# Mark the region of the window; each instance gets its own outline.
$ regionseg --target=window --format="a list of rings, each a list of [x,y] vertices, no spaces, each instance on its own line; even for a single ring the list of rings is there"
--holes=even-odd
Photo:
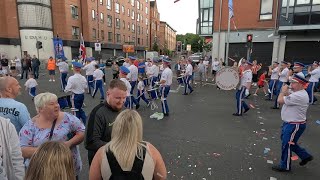
[[[121,9],[122,10],[122,14],[125,14],[125,9],[123,5]]]
[[[148,25],[148,18],[146,18],[146,25]]]
[[[273,1],[274,0],[261,0],[260,3],[261,1],[260,14],[260,20],[268,20],[272,19],[273,2]]]
[[[112,42],[112,38],[113,40],[112,36],[112,32],[108,32],[108,41],[111,42]]]
[[[141,27],[141,33],[143,36],[143,27]]]
[[[118,18],[116,18],[116,28],[119,29],[120,29],[120,19]]]
[[[299,5],[303,5],[310,4],[310,0],[296,0],[296,4]]]
[[[160,29],[159,23],[157,26],[157,31],[161,30]]]
[[[73,5],[71,5],[71,14],[73,19],[78,19],[78,7]]]
[[[104,40],[105,38],[104,34],[104,30],[101,30],[101,40]]]
[[[123,24],[122,25],[124,30],[125,28],[125,21],[123,19]]]
[[[96,39],[96,29],[95,28],[91,29],[93,30],[92,37],[94,39]]]
[[[125,35],[123,35],[123,43],[125,43]]]
[[[130,31],[130,24],[129,21],[127,26],[129,31]]]
[[[112,25],[112,16],[108,15],[107,18],[107,24],[110,28]]]
[[[107,0],[107,9],[111,10],[111,0]]]
[[[134,8],[134,4],[135,6],[134,0],[131,0],[131,4]]]
[[[72,38],[75,39],[79,39],[79,27],[72,26]]]
[[[146,0],[146,3],[148,3],[148,0]]]
[[[137,38],[137,42],[139,46],[140,44],[140,38]]]
[[[137,26],[137,31],[140,36],[140,26]]]
[[[320,0],[313,0],[313,4],[320,4]]]
[[[132,23],[132,32],[135,32],[135,25],[136,24]]]
[[[130,17],[130,9],[128,9],[127,12],[128,17]]]
[[[100,13],[100,20],[102,24],[104,21],[104,14],[102,13]]]
[[[149,39],[147,35],[146,46],[150,45],[149,44],[148,38]]]
[[[100,5],[103,5],[103,0],[98,0],[100,1]]]
[[[132,9],[132,14],[131,19],[133,19],[134,21],[135,17],[135,13]]]
[[[121,43],[121,36],[122,35],[118,34],[116,36],[117,43]]]
[[[143,6],[141,2],[140,7],[142,12],[143,10]]]
[[[132,37],[132,42],[135,42],[135,37]]]
[[[143,22],[143,15],[141,13],[140,18],[141,22]]]
[[[287,7],[287,2],[288,0],[283,0],[282,3],[282,7]],[[294,6],[295,0],[289,0],[289,7],[290,6]]]
[[[138,1],[136,1],[136,5],[138,10],[140,9],[140,2]]]
[[[115,9],[116,13],[120,13],[120,7],[119,3],[115,3]]]
[[[147,27],[147,31],[146,32],[148,36],[149,33],[149,29]]]
[[[95,10],[92,10],[92,20],[95,20],[95,14],[96,16],[95,11]]]
[[[128,36],[128,42],[131,42],[130,36]]]
[[[148,14],[148,7],[146,7],[145,10],[146,14]]]
[[[139,23],[140,19],[140,14],[137,14],[137,20]]]

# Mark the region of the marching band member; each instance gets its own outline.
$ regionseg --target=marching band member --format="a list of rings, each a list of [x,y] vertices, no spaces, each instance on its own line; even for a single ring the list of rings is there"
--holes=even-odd
[[[293,71],[293,73],[305,78],[305,76],[302,71],[305,66],[303,63],[298,62],[294,62]]]
[[[279,63],[277,62],[273,62],[272,68],[270,65],[269,68],[269,75],[271,74],[269,85],[269,90],[268,88],[269,94],[269,95],[268,99],[265,100],[272,100],[273,98],[274,93],[275,95],[276,90],[276,86],[278,82],[279,76]]]
[[[132,100],[130,92],[131,92],[131,85],[129,81],[127,80],[127,76],[130,72],[130,70],[124,66],[122,66],[120,67],[119,76],[120,80],[124,82],[127,88],[127,95],[126,100],[124,106],[127,108],[131,109],[133,108],[132,106],[133,104],[131,100]]]
[[[34,79],[34,75],[32,74],[27,75],[29,76],[27,81],[25,83],[25,89],[28,90],[29,94],[32,98],[32,101],[36,95],[36,86],[38,86],[38,84],[36,80]]]
[[[168,59],[163,59],[163,65],[164,69],[161,76],[160,83],[161,101],[162,105],[162,109],[164,116],[169,116],[169,108],[167,102],[167,97],[170,91],[170,87],[172,83],[173,74],[172,71],[169,66],[171,61]]]
[[[281,62],[281,67],[279,73],[280,71],[279,76],[279,80],[276,86],[276,92],[275,96],[276,95],[274,107],[273,105],[272,109],[279,109],[278,98],[280,92],[283,85],[284,84],[288,82],[289,74],[289,68],[288,70],[287,65],[288,63],[284,61]]]
[[[98,90],[99,88],[100,92],[100,96],[101,94],[100,101],[103,102],[104,100],[104,96],[103,79],[104,74],[103,72],[100,68],[100,66],[96,64],[95,66],[95,70],[93,74],[94,82],[94,89],[92,95],[93,99],[94,98],[96,93]]]
[[[252,73],[251,68],[253,64],[249,61],[245,63],[247,64],[243,66],[244,68],[241,76],[239,89],[238,90],[236,94],[237,110],[237,112],[232,114],[235,116],[242,116],[242,113],[245,113],[251,109],[249,107],[244,100],[246,95],[246,91],[250,88],[252,80]],[[244,110],[244,111],[241,110],[245,109]]]
[[[151,79],[151,86],[153,87],[158,80],[159,71],[159,67],[157,65],[157,61],[158,60],[154,59],[151,67],[149,72],[149,76]]]
[[[65,61],[68,60],[64,57],[63,56],[62,61],[60,60],[58,60],[57,65],[59,69],[60,73],[60,81],[61,85],[61,89],[63,92],[65,88],[67,84],[67,83],[66,79],[68,74],[69,68],[69,66],[67,62]]]
[[[191,77],[192,79],[193,68],[191,62],[192,64],[192,60],[190,59],[187,60],[187,65],[186,70],[184,74],[184,85],[185,83],[184,87],[185,85],[184,89],[185,88],[183,96],[184,95],[188,95],[187,90],[188,88],[190,92],[188,93],[190,94],[194,91],[191,86],[190,83]]]
[[[138,70],[137,66],[134,65],[134,61],[136,60],[136,57],[129,56],[130,61],[129,62],[130,65],[128,69],[129,69],[130,73],[127,75],[127,79],[128,79],[131,85],[131,89],[130,93],[131,97],[131,102],[135,104],[136,105],[136,109],[140,108],[139,107],[139,105],[135,98],[133,94],[135,87],[137,83],[138,77]],[[132,108],[132,105],[131,106]]]
[[[283,107],[281,111],[281,119],[283,120],[281,140],[282,142],[282,152],[280,164],[271,168],[275,171],[286,172],[291,171],[291,161],[292,151],[296,153],[301,159],[300,166],[305,166],[308,162],[313,160],[313,157],[304,149],[299,146],[297,142],[303,133],[306,128],[306,115],[309,104],[307,92],[304,90],[304,86],[309,82],[302,77],[296,74],[295,73],[290,81],[291,83],[290,85],[291,93],[289,93],[289,87],[285,84],[281,89],[278,99],[278,103],[283,104]]]
[[[130,67],[129,58],[125,58],[125,63],[124,61],[123,66],[126,66],[124,67],[129,68]]]
[[[311,76],[309,80],[309,84],[308,85],[307,90],[309,97],[309,102],[310,104],[314,104],[317,100],[317,99],[314,95],[314,91],[316,86],[319,82],[320,76],[320,70],[319,63],[317,61],[314,61],[313,65],[312,63],[312,68],[310,65],[308,69],[308,74],[312,75]]]
[[[148,100],[147,98],[146,100],[145,93],[146,92],[145,87],[146,87],[144,83],[143,78],[144,77],[140,76],[138,78],[139,83],[138,81],[137,90],[138,90],[137,97],[138,95],[137,100],[138,104],[140,104],[140,98],[142,98],[142,100],[146,102],[147,106],[151,105],[150,104],[150,102]]]
[[[84,66],[79,62],[72,62],[73,66],[74,75],[70,76],[68,80],[67,85],[65,88],[65,92],[72,92],[71,98],[72,108],[73,111],[76,111],[76,117],[77,117],[82,120],[85,125],[86,123],[86,115],[84,111],[82,110],[82,106],[84,101],[84,97],[85,89],[88,88],[87,82],[85,77],[81,75],[81,68]]]
[[[93,58],[87,58],[86,60],[87,64],[81,69],[85,70],[86,74],[88,87],[88,91],[87,94],[91,94],[92,93],[91,88],[94,88],[93,83],[93,72],[95,71],[95,67],[94,67],[96,63],[93,60]]]

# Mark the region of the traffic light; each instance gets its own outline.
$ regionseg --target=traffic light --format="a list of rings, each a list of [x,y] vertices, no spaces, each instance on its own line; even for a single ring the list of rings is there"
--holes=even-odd
[[[251,34],[247,34],[247,43],[252,43],[253,37],[253,35]]]
[[[42,43],[41,41],[37,41],[36,44],[36,48],[38,49],[42,49],[43,48]]]

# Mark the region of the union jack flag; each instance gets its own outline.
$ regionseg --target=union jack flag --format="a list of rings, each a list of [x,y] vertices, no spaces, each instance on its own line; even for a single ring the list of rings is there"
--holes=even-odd
[[[80,58],[81,62],[84,63],[85,63],[86,55],[86,48],[84,42],[84,40],[81,32],[80,46],[79,50]]]

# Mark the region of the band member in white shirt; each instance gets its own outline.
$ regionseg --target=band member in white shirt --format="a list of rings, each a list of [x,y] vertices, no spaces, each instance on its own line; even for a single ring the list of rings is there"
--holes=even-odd
[[[101,94],[100,101],[103,102],[104,100],[104,96],[103,79],[104,74],[103,72],[100,68],[100,66],[96,64],[95,66],[95,70],[93,74],[94,82],[94,89],[92,95],[93,99],[94,98],[96,93],[97,93],[98,89],[100,90],[100,96]]]

